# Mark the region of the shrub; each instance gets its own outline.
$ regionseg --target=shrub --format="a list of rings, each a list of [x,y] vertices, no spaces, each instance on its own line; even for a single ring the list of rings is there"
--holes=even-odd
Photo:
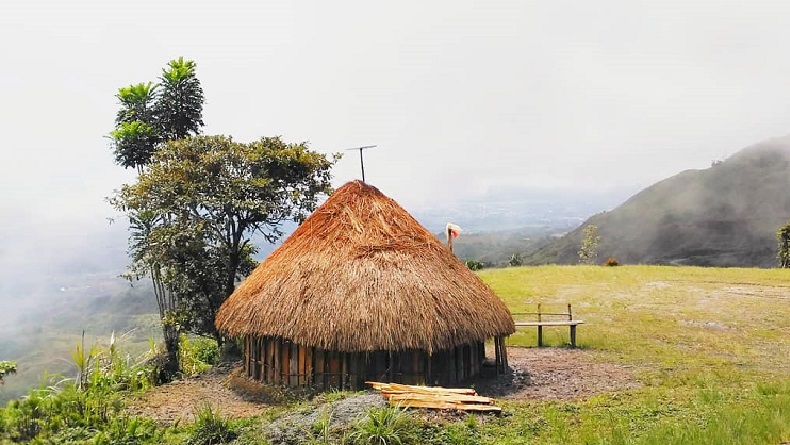
[[[206,402],[196,409],[194,429],[192,433],[186,442],[186,445],[211,445],[227,443],[235,439],[238,435],[231,427],[229,420],[221,414],[218,410],[214,409],[210,402]]]
[[[483,269],[484,265],[482,262],[480,262],[473,260],[467,260],[465,263],[468,268],[474,271]]]
[[[117,349],[114,334],[107,350],[96,345],[89,349],[84,348],[84,339],[72,354],[78,373],[77,378],[61,380],[30,391],[27,397],[9,402],[5,408],[0,408],[0,444],[5,439],[17,442],[52,443],[136,444],[156,439],[158,431],[152,420],[127,416],[122,413],[122,394],[118,391],[142,389],[150,385],[150,368],[122,357]]]
[[[508,263],[509,265],[513,267],[517,267],[523,265],[523,259],[520,253],[513,253]]]
[[[618,266],[619,264],[618,260],[614,257],[609,257],[604,263],[605,266],[611,266],[609,267]]]
[[[384,407],[369,410],[364,420],[353,427],[352,431],[349,438],[353,444],[360,445],[390,445],[394,444],[401,445],[408,442],[414,426],[411,418],[403,409],[396,407]]]
[[[190,338],[183,334],[181,334],[179,344],[179,359],[180,371],[185,375],[189,376],[201,373],[206,371],[214,364],[218,361],[219,351],[217,344],[215,340],[202,337]]]
[[[16,371],[16,363],[8,361],[0,361],[0,384],[4,383],[3,382],[3,378],[8,375],[14,374]]]

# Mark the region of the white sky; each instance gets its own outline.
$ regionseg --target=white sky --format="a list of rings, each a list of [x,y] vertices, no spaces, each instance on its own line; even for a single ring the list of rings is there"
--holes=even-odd
[[[359,145],[378,144],[365,154],[368,180],[408,207],[434,204],[453,195],[475,195],[497,186],[556,188],[639,188],[688,168],[703,168],[749,144],[790,132],[790,2],[740,1],[406,1],[170,1],[6,0],[0,6],[0,216],[57,220],[78,214],[93,220],[111,214],[102,198],[132,175],[113,164],[107,138],[117,106],[114,96],[119,86],[155,79],[167,61],[182,55],[196,61],[206,96],[205,132],[227,134],[244,141],[278,133],[290,141],[308,140],[315,150],[330,152]],[[358,157],[350,152],[334,170],[337,184],[359,176]]]

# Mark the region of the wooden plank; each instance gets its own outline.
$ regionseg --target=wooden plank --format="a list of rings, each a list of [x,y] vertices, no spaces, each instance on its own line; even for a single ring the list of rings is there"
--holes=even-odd
[[[371,385],[374,390],[392,390],[409,391],[417,393],[425,393],[429,394],[438,393],[464,394],[475,395],[476,393],[475,389],[471,388],[447,388],[417,385],[413,385],[394,383],[389,383],[368,381],[364,383]]]
[[[576,330],[577,326],[575,325],[574,325],[570,327],[570,336],[571,346],[575,348],[576,346]]]
[[[443,380],[443,384],[454,384],[457,380],[457,365],[456,348],[452,348],[446,352],[448,352],[449,360],[447,360]]]
[[[306,366],[305,362],[306,356],[306,347],[300,345],[298,348],[298,363],[297,384],[300,386],[304,386],[306,379]]]
[[[509,372],[508,354],[507,347],[507,340],[508,336],[504,336],[502,340],[502,353],[504,365],[505,372]]]
[[[465,379],[465,366],[463,352],[463,346],[459,346],[454,348],[455,361],[456,367],[455,365],[456,381],[459,382],[463,382]]]
[[[281,367],[280,380],[283,385],[289,385],[290,363],[290,342],[282,341],[281,344]]]
[[[404,401],[390,402],[391,405],[406,408],[420,408],[443,409],[450,409],[467,411],[488,412],[501,412],[501,408],[489,405],[482,405],[460,404],[418,400],[414,400],[412,401]]]
[[[255,347],[255,380],[261,380],[261,374],[263,371],[263,366],[261,362],[261,339],[256,336],[254,345]]]
[[[249,345],[250,341],[250,337],[246,336],[244,340],[244,356],[245,358],[244,363],[244,367],[245,375],[250,376],[250,349]]]
[[[268,337],[267,339],[268,345],[269,343],[268,360],[269,368],[267,372],[267,381],[271,383],[275,381],[275,376],[276,368],[275,364],[276,348],[276,341],[273,337]]]
[[[341,369],[339,353],[335,351],[327,351],[327,358],[329,365],[329,388],[339,388],[340,382],[339,374]]]
[[[274,350],[273,361],[274,363],[272,381],[273,383],[278,384],[280,381],[281,357],[281,341],[278,337],[273,340]]]
[[[584,320],[566,320],[564,321],[520,321],[514,323],[516,327],[523,327],[546,326],[572,326],[584,324]]]
[[[306,349],[306,354],[305,359],[306,365],[305,372],[306,376],[306,380],[305,384],[308,386],[312,386],[314,382],[313,363],[313,359],[315,348],[311,347]]]
[[[299,346],[292,342],[290,345],[289,357],[290,361],[289,370],[289,378],[288,382],[289,386],[294,387],[299,385],[299,374],[300,370],[299,365]]]
[[[352,352],[350,355],[350,359],[348,377],[348,385],[349,389],[357,389],[359,386],[359,382],[361,379],[358,373],[359,371],[359,367],[360,353],[356,352]]]
[[[516,313],[511,313],[512,316],[531,315],[535,315],[556,316],[560,316],[567,317],[569,313],[562,313],[534,312],[518,312]]]
[[[427,394],[405,393],[399,393],[397,394],[388,394],[387,397],[390,400],[432,400],[440,402],[466,403],[485,404],[492,404],[495,400],[488,397],[473,395],[451,394]]]
[[[315,359],[314,372],[316,377],[315,386],[320,389],[325,389],[327,384],[325,369],[325,351],[322,349],[316,349],[315,355]]]

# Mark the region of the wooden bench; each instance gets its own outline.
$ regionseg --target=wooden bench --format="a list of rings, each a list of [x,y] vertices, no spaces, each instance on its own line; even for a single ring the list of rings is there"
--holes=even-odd
[[[570,342],[572,347],[576,347],[576,330],[577,326],[584,323],[584,320],[573,319],[571,303],[567,305],[567,313],[552,313],[542,312],[541,307],[539,303],[537,312],[517,313],[512,314],[515,316],[528,315],[537,316],[537,321],[515,321],[516,328],[521,327],[537,327],[538,331],[538,346],[543,348],[543,327],[569,326],[570,330]],[[562,317],[562,320],[552,319],[546,320],[544,317]]]

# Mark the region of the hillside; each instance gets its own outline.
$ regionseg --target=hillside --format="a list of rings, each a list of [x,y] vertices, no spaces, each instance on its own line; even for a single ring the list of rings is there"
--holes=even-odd
[[[536,328],[522,328],[507,340],[510,375],[470,382],[479,394],[494,398],[503,411],[500,416],[423,410],[385,410],[380,394],[332,391],[310,397],[301,392],[255,383],[230,370],[237,364],[225,364],[198,376],[139,391],[123,390],[107,373],[82,393],[67,385],[61,392],[44,391],[40,395],[0,407],[0,443],[185,444],[226,443],[233,445],[272,444],[370,444],[371,433],[387,432],[388,443],[512,445],[528,443],[555,444],[780,444],[790,442],[790,338],[786,334],[790,317],[790,279],[784,270],[770,269],[639,266],[616,267],[578,266],[514,267],[482,270],[479,275],[516,314],[533,311],[540,302],[546,311],[561,309],[572,302],[575,316],[586,321],[578,330],[579,349],[567,348],[568,328],[554,327],[544,329],[545,348],[536,348]],[[100,308],[113,311],[111,298]],[[534,316],[521,314],[515,318],[526,321]],[[52,354],[63,346],[53,345]]]
[[[622,263],[677,264],[712,266],[741,266],[770,267],[776,264],[776,230],[790,218],[790,136],[767,141],[744,149],[722,162],[703,170],[689,170],[650,186],[611,211],[595,215],[574,231],[528,255],[526,264],[543,264],[547,263],[576,264],[583,227],[589,224],[597,225],[602,239],[598,250],[599,262],[613,256]]]

